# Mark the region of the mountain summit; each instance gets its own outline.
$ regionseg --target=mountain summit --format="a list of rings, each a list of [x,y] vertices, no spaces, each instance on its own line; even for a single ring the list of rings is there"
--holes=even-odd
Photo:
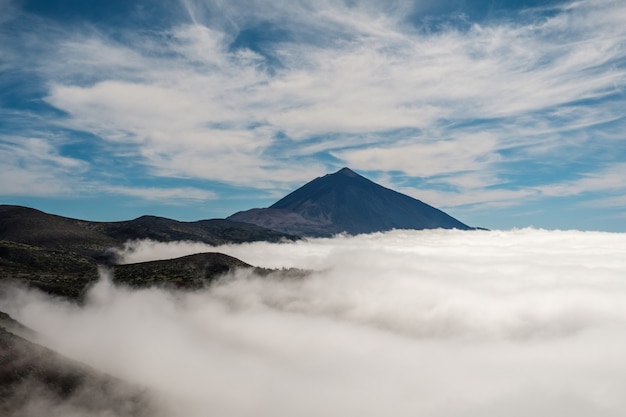
[[[367,179],[348,168],[343,168],[335,173],[319,177],[286,196],[268,208],[250,210],[236,213],[227,219],[249,223],[287,233],[305,236],[331,236],[338,233],[345,232],[352,234],[369,233],[394,229],[426,229],[439,228],[467,230],[471,228],[440,210],[413,198],[384,187]]]

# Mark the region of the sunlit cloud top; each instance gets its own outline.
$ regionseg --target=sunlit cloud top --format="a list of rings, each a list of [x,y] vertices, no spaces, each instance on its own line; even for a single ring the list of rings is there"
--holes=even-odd
[[[106,199],[119,216],[149,211],[182,219],[222,217],[239,210],[266,205],[311,179],[347,166],[378,182],[444,209],[467,224],[494,228],[532,225],[556,228],[626,230],[626,218],[622,203],[626,190],[625,162],[626,4],[620,0],[518,2],[499,7],[481,0],[468,7],[457,1],[252,1],[110,2],[106,6],[85,6],[79,1],[0,1],[5,14],[0,19],[0,143],[2,183],[0,193],[7,202],[36,202],[43,208],[76,207],[68,215],[115,218],[115,214],[89,212],[98,199]]]

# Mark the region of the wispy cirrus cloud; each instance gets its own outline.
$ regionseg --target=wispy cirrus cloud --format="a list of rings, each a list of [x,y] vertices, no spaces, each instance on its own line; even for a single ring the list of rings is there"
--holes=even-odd
[[[481,134],[447,139],[441,138],[429,141],[425,139],[396,144],[390,147],[370,147],[363,149],[349,150],[340,152],[335,155],[352,166],[366,166],[370,169],[385,171],[400,170],[411,176],[418,177],[430,177],[438,175],[471,171],[479,171],[486,165],[502,159],[498,153],[498,141],[493,135],[485,134]]]
[[[622,192],[626,191],[626,178],[624,174],[626,171],[626,163],[619,162],[592,173],[587,173],[583,175],[578,179],[557,184],[539,187],[543,194],[553,196],[566,196],[592,192],[615,191]]]
[[[270,146],[274,132],[283,131],[292,139],[305,140],[324,134],[382,132],[402,128],[432,129],[443,120],[464,120],[518,116],[609,93],[624,81],[624,69],[604,66],[623,58],[623,52],[617,47],[624,34],[615,27],[608,33],[583,23],[576,32],[571,27],[582,19],[577,9],[565,11],[540,23],[476,25],[467,31],[451,30],[442,33],[423,35],[357,9],[343,18],[338,7],[315,15],[317,20],[332,22],[346,31],[332,46],[282,42],[272,45],[282,64],[273,76],[264,70],[264,57],[248,49],[229,50],[228,34],[198,24],[180,27],[169,33],[170,39],[158,47],[145,40],[137,40],[130,48],[107,45],[111,52],[102,54],[102,45],[73,45],[74,53],[97,65],[115,55],[125,62],[112,67],[123,73],[125,66],[139,73],[141,80],[121,83],[106,79],[80,88],[65,84],[54,84],[47,99],[49,103],[68,112],[76,124],[89,126],[98,121],[130,133],[129,139],[144,141],[146,147],[175,142],[173,131],[180,132],[178,141],[193,147],[230,147],[247,155]],[[599,9],[580,6],[588,18],[602,19],[615,12],[615,3],[606,3]],[[242,128],[251,133],[240,140],[236,134]],[[227,127],[218,133],[210,128],[215,124]],[[103,131],[104,138],[115,140],[116,135]],[[260,128],[249,125],[261,125],[260,135],[251,134]],[[302,14],[305,9],[291,7]],[[165,54],[154,57],[155,50]]]
[[[345,3],[340,1],[308,2],[221,2],[188,0],[180,3],[180,12],[189,19],[154,31],[132,31],[122,27],[115,37],[100,28],[72,26],[52,31],[53,53],[42,53],[32,59],[34,71],[42,82],[42,101],[61,113],[51,113],[46,122],[73,132],[88,132],[118,157],[131,160],[145,169],[144,175],[156,178],[188,178],[237,186],[261,188],[273,195],[343,165],[380,176],[394,170],[390,185],[417,193],[447,195],[448,205],[466,201],[493,203],[487,196],[510,195],[509,203],[522,203],[529,190],[540,197],[557,197],[560,193],[535,190],[563,187],[585,173],[592,175],[617,156],[605,152],[622,138],[614,133],[624,124],[621,113],[626,75],[625,27],[626,5],[612,0],[551,3],[549,7],[513,11],[509,17],[473,21],[447,14],[435,26],[418,18],[425,6],[410,1]],[[525,164],[550,175],[528,182],[521,167]]]
[[[84,173],[88,167],[84,161],[61,155],[50,139],[27,137],[14,137],[0,136],[0,158],[3,162],[0,166],[0,175],[2,179],[0,186],[0,195],[26,195],[43,196],[67,193],[72,192],[70,178],[75,175]]]
[[[190,187],[176,188],[139,187],[111,186],[107,186],[101,187],[101,191],[113,194],[137,197],[147,200],[154,200],[172,204],[183,204],[191,200],[204,201],[211,200],[217,198],[216,194],[210,191]]]
[[[89,169],[89,164],[82,160],[61,155],[58,150],[60,138],[40,137],[15,137],[1,136],[0,141],[0,158],[3,162],[0,168],[0,175],[3,179],[0,189],[0,196],[17,195],[40,197],[61,195],[72,196],[81,195],[85,197],[91,194],[105,194],[120,196],[130,196],[144,200],[160,202],[164,204],[180,204],[191,201],[207,201],[217,198],[217,193],[192,187],[156,187],[124,186],[86,179],[86,173]]]

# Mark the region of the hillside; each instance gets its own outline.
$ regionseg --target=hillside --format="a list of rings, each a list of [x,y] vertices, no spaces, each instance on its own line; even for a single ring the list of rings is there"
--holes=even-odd
[[[116,265],[113,269],[114,281],[133,287],[164,286],[182,289],[190,289],[199,288],[227,273],[238,268],[252,268],[254,267],[236,258],[220,253],[200,253],[172,259],[144,262],[132,264]]]
[[[7,205],[0,205],[0,240],[4,240],[53,249],[73,250],[81,253],[92,254],[96,251],[121,244],[128,240],[145,239],[164,241],[191,240],[216,245],[227,243],[239,243],[255,241],[269,241],[294,240],[296,237],[250,224],[221,219],[202,220],[193,222],[183,222],[155,216],[143,216],[133,220],[114,222],[95,222],[70,218],[49,214],[32,208]]]
[[[221,219],[184,222],[153,216],[143,216],[133,220],[118,222],[93,222],[52,215],[27,207],[0,205],[0,280],[14,280],[40,289],[48,293],[75,299],[80,299],[88,285],[98,279],[98,264],[112,265],[116,261],[109,252],[109,248],[121,245],[128,240],[149,239],[166,242],[181,240],[198,241],[213,245],[257,241],[270,241],[295,240],[295,236],[267,229],[254,225]],[[173,267],[173,260],[166,269],[167,260],[160,268],[171,272],[180,267],[186,277],[195,264],[190,260]],[[213,255],[212,261],[221,272],[229,265],[235,265],[235,261],[227,261]],[[137,279],[147,281],[149,277],[136,273]],[[146,274],[155,274],[144,268],[140,268]],[[126,270],[132,267],[122,267]]]

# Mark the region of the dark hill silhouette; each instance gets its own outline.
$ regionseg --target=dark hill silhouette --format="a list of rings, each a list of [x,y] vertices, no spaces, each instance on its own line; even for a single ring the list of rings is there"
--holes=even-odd
[[[143,417],[158,415],[155,399],[144,389],[108,375],[79,362],[72,360],[26,339],[37,335],[0,311],[0,416],[25,416],[38,415],[37,410],[43,413],[43,409],[34,406],[39,401],[46,406],[46,415],[106,416]]]
[[[0,205],[0,240],[4,240],[53,249],[71,249],[81,253],[89,254],[100,249],[118,245],[128,240],[149,239],[160,241],[178,241],[183,240],[198,241],[213,245],[228,243],[239,243],[255,241],[270,241],[275,242],[285,239],[292,240],[297,237],[249,224],[223,219],[214,219],[191,222],[183,222],[156,216],[143,216],[133,220],[114,222],[97,222],[75,219],[49,214],[32,208],[8,205]]]
[[[258,276],[271,276],[280,279],[296,279],[306,276],[310,271],[291,268],[284,268],[279,270],[256,267],[246,263],[237,258],[222,253],[212,252],[206,252],[170,259],[149,261],[136,263],[117,265],[112,268],[113,281],[133,288],[158,287],[191,290],[205,287],[229,273],[239,269],[247,269],[253,272]]]
[[[440,210],[418,200],[379,185],[357,174],[348,168],[344,168],[335,173],[317,178],[291,193],[268,208],[250,210],[236,213],[227,219],[245,222],[287,233],[305,236],[329,236],[343,232],[351,234],[367,233],[397,229],[427,229],[438,228],[467,230],[471,228]]]
[[[193,289],[200,288],[227,273],[239,268],[252,269],[263,271],[238,259],[221,253],[211,252],[206,252],[165,260],[159,260],[128,264],[116,265],[113,270],[113,278],[115,282],[124,284],[136,288],[154,286],[162,286],[186,289]]]
[[[117,222],[93,222],[52,215],[28,207],[0,205],[0,280],[15,280],[38,288],[46,292],[74,299],[80,299],[91,282],[98,279],[98,264],[112,265],[116,263],[116,259],[107,249],[121,245],[128,240],[149,239],[165,242],[182,240],[197,241],[214,245],[255,241],[271,241],[292,240],[296,237],[250,224],[221,219],[204,220],[193,222],[183,222],[155,216],[143,216],[133,220]],[[239,266],[236,262],[226,261],[216,254],[206,254],[204,258],[205,279],[213,277],[213,272]],[[191,279],[197,277],[191,273],[197,269],[197,263],[173,261],[170,263],[186,272],[181,275]],[[148,272],[148,268],[140,268],[135,275],[138,281],[148,280],[140,271]],[[170,265],[168,271],[176,269]]]
[[[34,209],[20,206],[0,205],[0,240],[15,242],[50,249],[79,249],[83,251],[96,250],[100,248],[113,246],[117,244],[117,240],[104,234],[89,228],[89,222],[53,215]]]

